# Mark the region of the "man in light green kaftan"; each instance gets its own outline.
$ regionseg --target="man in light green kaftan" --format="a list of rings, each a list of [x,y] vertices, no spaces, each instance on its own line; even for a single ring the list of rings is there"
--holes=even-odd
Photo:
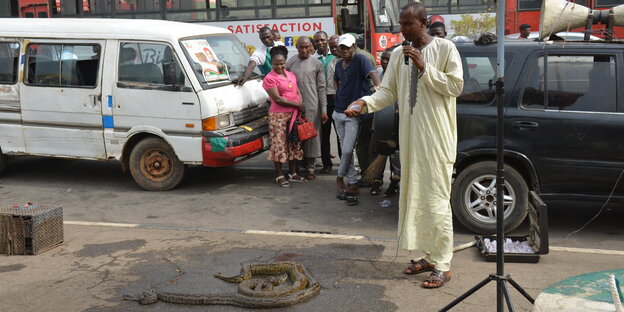
[[[397,101],[399,108],[399,138],[401,169],[398,236],[400,248],[410,250],[418,249],[426,252],[425,262],[404,273],[411,274],[434,270],[446,275],[423,283],[423,287],[432,288],[441,286],[450,279],[450,264],[453,246],[452,214],[450,206],[451,180],[456,153],[456,96],[460,95],[463,87],[463,72],[459,53],[451,41],[429,36],[421,19],[426,20],[426,12],[421,3],[410,3],[401,12],[401,31],[406,39],[412,41],[411,45],[398,47],[393,51],[379,90],[374,94],[353,102],[345,113],[350,112],[354,117],[360,113],[378,111]],[[404,64],[406,56],[410,59],[409,65]],[[359,112],[356,104],[363,108]]]

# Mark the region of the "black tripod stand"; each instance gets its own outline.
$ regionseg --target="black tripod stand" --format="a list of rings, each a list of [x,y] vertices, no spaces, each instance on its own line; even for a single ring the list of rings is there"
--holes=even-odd
[[[523,288],[512,279],[510,275],[504,273],[504,207],[503,203],[504,193],[504,156],[503,152],[504,122],[504,83],[502,78],[499,78],[496,83],[497,109],[497,162],[496,189],[497,197],[496,202],[497,234],[496,238],[497,244],[497,267],[496,274],[492,274],[443,308],[439,311],[447,311],[487,284],[491,281],[496,281],[497,285],[497,312],[504,312],[503,297],[505,300],[509,311],[514,311],[505,282],[508,282],[528,300],[533,304],[534,300]]]

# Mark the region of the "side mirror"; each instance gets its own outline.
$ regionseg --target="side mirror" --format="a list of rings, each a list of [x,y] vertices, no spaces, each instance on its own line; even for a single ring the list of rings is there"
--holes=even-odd
[[[166,62],[168,63],[163,63],[163,71],[164,81],[165,85],[175,85],[177,81],[176,78],[176,69],[175,62]]]

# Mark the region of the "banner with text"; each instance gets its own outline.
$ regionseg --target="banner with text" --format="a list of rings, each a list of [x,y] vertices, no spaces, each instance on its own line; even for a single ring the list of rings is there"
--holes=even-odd
[[[213,22],[205,23],[207,25],[226,28],[234,34],[246,45],[247,49],[251,54],[258,47],[262,46],[258,33],[259,29],[265,26],[280,32],[281,40],[290,51],[295,51],[296,40],[301,36],[307,36],[311,37],[318,31],[325,31],[330,36],[335,35],[335,25],[332,17],[324,18],[285,19],[281,20],[258,20],[236,21]]]

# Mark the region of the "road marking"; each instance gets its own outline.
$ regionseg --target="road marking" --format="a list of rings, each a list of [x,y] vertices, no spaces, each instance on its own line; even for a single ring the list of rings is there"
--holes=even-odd
[[[95,222],[73,221],[64,221],[63,223],[67,225],[74,225],[95,226],[115,227],[130,228],[138,228],[143,227],[139,224],[115,223],[99,222]]]
[[[556,246],[553,246],[549,247],[550,251],[570,252],[583,253],[597,254],[614,255],[624,255],[624,251],[616,250],[595,249],[585,248],[562,247],[560,247]]]
[[[297,237],[320,238],[336,239],[355,240],[361,240],[366,239],[366,236],[358,235],[346,235],[334,234],[314,233],[292,232],[269,231],[257,230],[245,230],[240,233],[251,234],[269,235],[282,236],[293,236]]]
[[[222,229],[195,227],[171,226],[142,224],[120,223],[96,222],[76,221],[64,221],[65,225],[97,226],[126,228],[160,229],[171,230],[204,231],[211,232],[220,232],[265,235],[316,238],[335,239],[352,240],[362,240],[369,239],[375,241],[396,241],[396,238],[370,237],[359,235],[348,235],[336,234],[314,233],[277,231],[251,230]],[[617,255],[624,256],[624,251],[618,250],[597,249],[568,247],[550,246],[550,251],[594,254],[613,255]],[[456,246],[456,248],[463,248],[474,243],[470,242],[463,245]]]

